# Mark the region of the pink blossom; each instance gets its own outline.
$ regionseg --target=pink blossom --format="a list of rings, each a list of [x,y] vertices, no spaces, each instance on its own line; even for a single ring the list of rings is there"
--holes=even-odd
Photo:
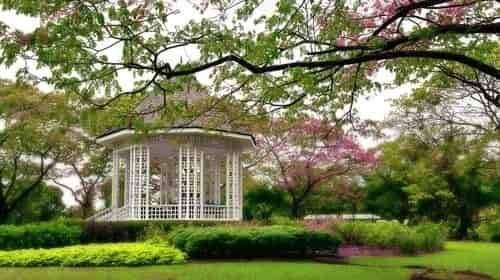
[[[363,149],[352,136],[346,134],[326,121],[315,118],[309,118],[293,123],[289,123],[285,121],[280,121],[277,129],[258,136],[257,145],[261,154],[265,154],[270,161],[275,163],[279,172],[276,184],[283,189],[288,189],[307,186],[314,187],[333,177],[354,173],[364,172],[375,165],[376,159],[372,153]]]

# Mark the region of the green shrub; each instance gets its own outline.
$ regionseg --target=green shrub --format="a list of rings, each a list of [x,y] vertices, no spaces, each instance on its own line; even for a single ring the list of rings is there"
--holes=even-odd
[[[484,241],[493,242],[500,242],[500,219],[497,219],[497,220],[486,222],[481,223],[476,230],[477,235],[479,236],[480,240]]]
[[[80,227],[76,225],[67,225],[62,223],[52,222],[46,222],[48,223],[28,224],[20,226],[10,225],[0,225],[0,250],[9,250],[27,248],[43,248],[58,247],[76,244],[80,242],[81,231]]]
[[[269,220],[270,224],[274,225],[291,226],[295,227],[299,227],[303,226],[303,222],[301,220],[293,219],[287,216],[273,215]]]
[[[119,244],[104,244],[80,245],[48,249],[28,249],[12,251],[0,251],[0,266],[19,266],[23,267],[42,266],[131,266],[146,265],[173,264],[185,262],[185,254],[178,250],[165,244],[147,243],[121,243]]]
[[[398,248],[404,253],[411,254],[436,251],[442,249],[447,236],[447,229],[441,225],[433,224],[423,224],[411,227],[395,222],[381,222],[377,223],[363,222],[345,222],[333,224],[330,229],[341,237],[344,243],[352,245],[370,246],[386,248]]]
[[[279,215],[287,215],[287,208],[288,204],[286,200],[286,193],[280,190],[268,187],[268,186],[263,185],[249,188],[245,191],[243,207],[243,215],[245,220],[255,220],[268,221],[272,216]]]
[[[198,228],[192,227],[176,229],[172,232],[168,236],[173,245],[185,252],[192,258],[247,258],[270,257],[304,257],[314,255],[320,252],[335,252],[340,243],[340,239],[327,233],[317,232],[301,228],[286,226],[265,226],[261,227],[214,227]]]
[[[213,222],[194,222],[174,221],[162,222],[140,221],[121,221],[119,222],[84,222],[81,224],[82,230],[81,243],[85,244],[90,243],[102,243],[125,242],[134,242],[140,240],[144,240],[144,236],[148,237],[148,228],[154,226],[156,233],[162,232],[166,233],[177,227],[184,227],[193,225],[200,226],[210,226],[216,224]]]

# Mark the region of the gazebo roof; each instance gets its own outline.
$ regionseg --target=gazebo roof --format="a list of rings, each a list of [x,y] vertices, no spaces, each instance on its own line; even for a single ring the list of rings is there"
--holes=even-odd
[[[237,140],[242,141],[253,147],[256,145],[255,139],[252,134],[237,131],[233,131],[221,129],[206,128],[198,126],[185,126],[183,127],[166,127],[157,129],[152,131],[150,135],[188,135],[197,134],[219,136],[227,138],[231,138]],[[96,143],[104,145],[111,144],[117,141],[129,138],[138,132],[133,128],[113,128],[100,135],[96,139]]]
[[[251,134],[246,132],[240,127],[236,127],[221,120],[225,120],[227,117],[225,111],[208,110],[193,119],[184,119],[181,117],[169,123],[166,123],[151,132],[151,135],[191,135],[195,134],[202,135],[212,135],[241,141],[254,147],[256,143],[254,138]],[[183,104],[189,110],[196,110],[196,106],[203,105],[207,105],[203,102],[218,102],[216,97],[210,97],[207,92],[196,83],[195,86],[188,84],[181,90],[172,95],[159,95],[151,94],[146,96],[135,108],[135,112],[139,114],[145,122],[151,122],[157,119],[157,113],[161,108],[169,103],[176,104]],[[100,135],[96,139],[97,143],[105,145],[113,144],[117,141],[124,140],[138,132],[134,127],[122,127],[120,128],[112,128]]]

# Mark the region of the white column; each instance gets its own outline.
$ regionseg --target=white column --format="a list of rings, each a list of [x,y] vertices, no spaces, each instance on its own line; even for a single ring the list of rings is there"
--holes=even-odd
[[[111,208],[114,209],[118,208],[119,196],[119,178],[120,160],[117,151],[113,151],[112,154],[112,181]]]
[[[204,152],[202,151],[200,151],[199,171],[198,176],[200,177],[199,180],[200,184],[199,189],[200,195],[199,193],[200,200],[199,198],[200,212],[200,218],[203,219],[205,218],[204,211]]]
[[[192,165],[191,157],[191,153],[190,155],[191,150],[189,145],[187,145],[185,154],[186,154],[185,173],[185,185],[186,183],[185,190],[185,204],[186,218],[190,220],[192,210],[190,209],[191,203],[192,184],[191,171],[192,170],[191,163]]]
[[[123,199],[124,199],[123,203],[124,207],[127,207],[129,204],[129,194],[130,176],[130,160],[125,160],[124,163],[125,167],[124,178],[124,194]]]
[[[239,215],[239,220],[242,220],[243,218],[243,166],[240,159],[239,161],[239,182],[238,186],[239,194],[239,210],[238,217]],[[241,160],[241,157],[239,157],[240,158]]]
[[[232,212],[233,202],[233,193],[232,195],[233,188],[232,183],[233,185],[233,178],[232,180],[233,175],[232,164],[232,155],[233,154],[229,153],[226,156],[226,219],[232,219],[232,215],[233,211]]]
[[[232,167],[233,173],[232,180],[233,180],[232,184],[233,192],[232,190],[233,198],[233,213],[232,215],[233,219],[239,219],[239,199],[240,201],[239,194],[240,173],[239,166],[239,154],[233,151],[232,156]]]
[[[136,171],[135,149],[132,147],[129,151],[129,163],[130,169],[129,174],[130,178],[129,182],[128,203],[129,208],[128,209],[128,216],[131,220],[132,219],[136,218],[136,208],[135,210],[136,204],[135,196],[136,188],[136,174],[135,169]]]
[[[167,187],[168,181],[168,166],[165,164],[161,164],[160,167],[160,204],[166,204],[167,198],[167,193],[168,185]]]
[[[177,201],[178,207],[178,219],[180,219],[183,217],[182,212],[182,195],[183,175],[184,162],[183,157],[183,147],[179,145],[178,165],[178,185],[177,183],[178,191],[178,197]]]
[[[143,177],[143,190],[145,190],[146,194],[145,193],[146,198],[145,203],[143,201],[143,204],[145,208],[145,220],[149,219],[149,215],[150,197],[151,186],[150,165],[150,159],[149,146],[144,146],[143,144],[143,152],[145,155],[143,154],[143,161],[145,157],[145,162],[142,163],[145,164],[145,169],[143,172],[145,173],[145,177]]]
[[[220,195],[221,197],[220,190],[220,167],[221,163],[216,157],[214,160],[214,187],[213,185],[214,203],[217,205],[221,204],[220,203]]]

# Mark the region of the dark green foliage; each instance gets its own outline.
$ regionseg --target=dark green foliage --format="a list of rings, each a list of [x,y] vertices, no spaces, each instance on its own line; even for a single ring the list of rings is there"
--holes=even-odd
[[[50,222],[51,223],[29,224],[20,226],[8,225],[0,225],[0,249],[4,250],[8,250],[26,248],[43,248],[58,247],[76,244],[80,243],[81,230],[79,226],[71,225],[67,225],[62,223]]]
[[[44,222],[58,218],[62,216],[65,210],[65,206],[62,200],[63,193],[59,188],[46,185],[42,183],[39,187],[35,188],[30,194],[23,199],[18,204],[9,214],[5,223],[12,224],[22,224],[40,222]]]
[[[370,246],[385,248],[399,248],[403,253],[408,254],[431,252],[437,251],[443,249],[447,236],[447,228],[443,226],[436,224],[425,223],[412,227],[395,222],[382,222],[378,223],[360,222],[345,222],[332,224],[331,228],[334,233],[339,234],[344,243],[353,245]]]
[[[128,222],[85,222],[81,223],[82,231],[81,242],[85,244],[90,243],[125,242],[133,242],[141,239],[146,235],[148,226],[154,225],[157,230],[165,232],[169,232],[176,227],[182,227],[191,225],[202,226],[207,226],[214,225],[214,222],[180,222],[182,221],[160,222],[134,221],[130,221]]]
[[[368,176],[365,177],[366,187],[365,205],[368,212],[376,214],[386,219],[396,219],[401,222],[409,217],[409,211],[408,194],[403,190],[408,184],[403,176],[399,177],[395,176],[395,172],[389,168],[380,168]]]
[[[146,225],[144,222],[91,222],[82,224],[82,231],[81,242],[85,244],[86,243],[93,243],[116,242],[125,242],[129,241],[132,242],[137,240],[144,234]]]
[[[245,220],[268,220],[274,215],[287,215],[287,208],[286,193],[282,191],[265,187],[255,187],[245,192],[244,199],[244,207],[243,212]]]
[[[287,257],[304,257],[314,255],[320,252],[334,253],[341,241],[336,236],[321,232],[316,232],[303,228],[284,226],[265,226],[261,227],[212,227],[200,228],[193,227],[177,229],[169,234],[169,239],[173,245],[187,253],[191,257],[196,259],[205,258],[232,258]]]
[[[483,222],[483,223],[479,225],[476,231],[479,237],[482,241],[496,242],[500,242],[500,217],[499,219],[492,221]]]
[[[34,249],[11,251],[0,251],[0,266],[24,266],[28,267],[39,266],[124,266],[172,264],[181,263],[185,262],[185,254],[180,251],[165,244],[147,243],[123,243],[119,244],[103,244],[81,245],[49,249]]]
[[[420,137],[404,136],[394,141],[383,144],[380,148],[380,165],[371,175],[366,177],[367,198],[366,202],[367,208],[371,213],[379,214],[386,219],[396,219],[400,220],[409,219],[411,223],[426,221],[441,223],[445,222],[449,224],[453,238],[461,239],[469,237],[470,231],[476,226],[478,213],[483,209],[500,202],[500,196],[497,190],[500,185],[498,160],[490,155],[488,145],[490,139],[471,140],[451,134],[438,141],[422,141]]]

